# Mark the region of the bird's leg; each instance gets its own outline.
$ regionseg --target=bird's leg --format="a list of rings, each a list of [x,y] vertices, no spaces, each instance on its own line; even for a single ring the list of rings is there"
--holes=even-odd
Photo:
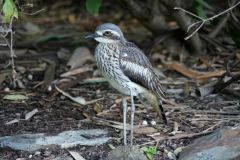
[[[124,146],[127,146],[127,139],[126,134],[127,136],[126,127],[126,118],[127,108],[127,104],[126,97],[122,97],[122,101],[123,111],[123,126],[124,140]]]
[[[131,94],[131,126],[130,141],[130,146],[134,145],[133,144],[133,135],[134,121],[135,107],[133,96],[132,91]]]

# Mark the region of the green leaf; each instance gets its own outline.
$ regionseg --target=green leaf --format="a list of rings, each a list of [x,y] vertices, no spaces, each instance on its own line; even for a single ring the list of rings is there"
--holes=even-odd
[[[196,2],[197,2],[201,5],[207,9],[214,11],[215,9],[213,7],[203,0],[196,0]]]
[[[148,152],[154,155],[157,153],[157,148],[155,147],[150,146],[148,150]]]
[[[5,100],[10,100],[15,101],[20,100],[24,100],[28,99],[28,97],[24,95],[18,94],[14,94],[16,95],[6,95],[2,98]]]
[[[153,155],[149,153],[146,153],[148,159],[151,160],[153,159]]]
[[[151,160],[153,159],[153,157],[157,152],[157,148],[154,146],[148,146],[150,147],[145,147],[141,148],[145,153],[148,159]]]
[[[200,4],[198,0],[194,0],[196,1],[193,1],[193,5],[192,6],[196,14],[200,17],[204,19],[208,18],[207,17],[206,14],[204,10],[204,7],[201,2]],[[204,0],[199,0],[202,1]]]
[[[89,13],[93,15],[97,15],[99,11],[101,4],[102,0],[86,0],[86,8]]]
[[[3,17],[5,23],[6,22],[10,22],[11,18],[13,17],[18,18],[18,11],[16,6],[13,1],[14,0],[5,0],[3,6],[3,11],[4,19]]]
[[[206,14],[202,6],[200,5],[199,4],[196,8],[197,15],[202,18],[204,19],[208,19],[207,18]]]

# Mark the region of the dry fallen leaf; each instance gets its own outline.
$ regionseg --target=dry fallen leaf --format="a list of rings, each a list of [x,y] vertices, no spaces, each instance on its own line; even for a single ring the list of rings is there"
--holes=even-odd
[[[218,77],[225,73],[227,71],[223,70],[219,70],[210,72],[201,72],[186,68],[186,67],[179,63],[175,63],[177,62],[173,63],[169,65],[171,69],[175,70],[185,76],[189,78],[195,79],[199,81],[200,81],[210,78],[214,77]]]
[[[85,67],[81,67],[79,68],[73,69],[60,75],[60,77],[68,77],[76,75],[82,73],[89,71],[92,71],[94,69],[91,67],[85,66],[87,67],[83,66]]]
[[[205,72],[200,75],[195,77],[197,80],[208,79],[209,78],[222,76],[226,71],[224,70],[216,70],[218,71],[209,72]]]
[[[28,120],[38,112],[38,109],[35,109],[29,112],[25,115],[25,120]]]
[[[94,106],[93,110],[94,108],[94,110],[97,114],[101,112],[102,112],[103,109],[102,106],[98,103],[97,102]]]
[[[139,134],[147,134],[157,132],[157,130],[155,128],[147,126],[146,127],[140,126],[139,127],[135,127],[134,129],[134,133]]]
[[[201,74],[197,72],[187,68],[179,63],[175,63],[177,62],[170,64],[170,68],[177,71],[178,72],[185,76],[189,78],[194,78],[201,75]]]
[[[9,125],[12,124],[17,123],[21,120],[17,119],[14,119],[10,121],[5,123],[5,125]]]
[[[15,101],[20,100],[24,100],[28,99],[28,97],[24,95],[18,94],[14,94],[16,95],[6,95],[2,98],[5,100],[10,100]]]
[[[74,69],[81,66],[87,62],[88,61],[92,61],[94,59],[88,48],[84,47],[80,47],[75,49],[73,54],[69,61],[68,60],[67,66],[70,66],[70,69]]]
[[[69,151],[69,152],[74,159],[77,160],[85,160],[85,158],[84,158],[77,152],[73,151]]]
[[[59,88],[55,85],[55,87],[58,91],[59,92],[63,94],[65,96],[69,98],[75,102],[82,105],[86,105],[86,100],[82,97],[73,97]]]

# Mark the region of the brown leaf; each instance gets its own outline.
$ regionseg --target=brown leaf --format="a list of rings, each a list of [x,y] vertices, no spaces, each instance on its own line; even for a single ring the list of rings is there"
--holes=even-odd
[[[200,81],[210,78],[214,77],[218,77],[225,73],[227,71],[223,70],[219,70],[210,72],[200,72],[190,69],[187,68],[181,64],[177,63],[172,63],[171,65],[170,63],[170,68],[177,71],[178,72],[185,76],[189,78],[195,79]]]
[[[70,66],[70,69],[74,69],[78,67],[83,65],[84,64],[88,61],[92,61],[93,59],[93,57],[88,48],[84,47],[80,47],[75,49],[73,54],[68,63],[67,62],[67,66]]]
[[[194,78],[201,75],[201,74],[197,72],[190,69],[188,69],[184,66],[178,63],[172,63],[171,65],[170,63],[170,68],[177,71],[178,72],[185,76],[189,78]]]
[[[74,159],[77,160],[86,160],[86,159],[82,157],[79,153],[75,151],[70,151],[69,149],[69,152]]]
[[[94,108],[94,110],[97,114],[101,112],[102,112],[103,109],[102,106],[98,103],[97,102],[94,106],[93,110]]]
[[[138,126],[140,127],[135,127],[134,129],[134,133],[139,134],[147,134],[157,132],[157,130],[155,128],[147,126],[146,127]]]
[[[83,111],[83,116],[88,119],[90,119],[90,115],[88,113],[84,112]]]
[[[60,75],[60,77],[68,77],[76,75],[82,73],[89,71],[92,71],[94,69],[91,67],[85,66],[87,67],[82,67],[74,69],[71,70]]]
[[[201,73],[203,74],[195,77],[197,80],[201,80],[210,78],[214,77],[218,77],[225,73],[227,71],[223,70],[219,70],[211,72],[207,72]]]

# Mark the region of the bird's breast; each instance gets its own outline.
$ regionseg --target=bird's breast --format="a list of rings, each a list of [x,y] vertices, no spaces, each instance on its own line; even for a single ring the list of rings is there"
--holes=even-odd
[[[95,51],[95,56],[97,64],[99,68],[103,75],[112,86],[123,94],[130,95],[130,89],[132,89],[130,85],[129,85],[131,81],[130,80],[122,71],[120,67],[119,59],[119,55],[120,53],[117,45],[111,44],[102,44],[100,43],[97,47]]]

